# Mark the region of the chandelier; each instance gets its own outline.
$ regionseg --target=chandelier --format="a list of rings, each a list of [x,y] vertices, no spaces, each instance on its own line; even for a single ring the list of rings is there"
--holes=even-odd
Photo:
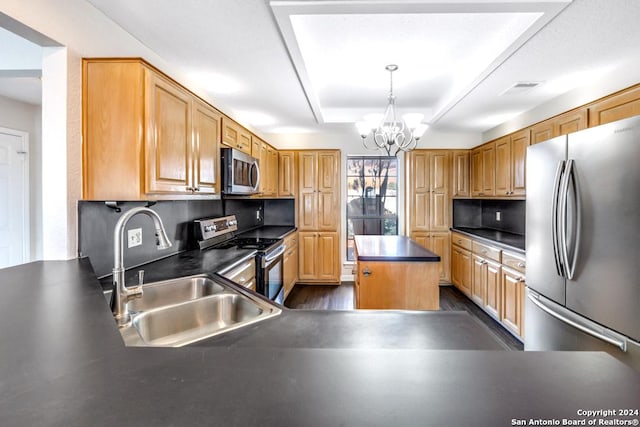
[[[397,156],[399,151],[412,151],[416,146],[417,142],[429,126],[421,122],[423,118],[423,114],[417,113],[404,114],[401,118],[396,116],[395,97],[393,94],[393,72],[399,69],[397,65],[391,64],[384,67],[390,74],[390,87],[388,99],[388,104],[384,114],[371,114],[364,116],[364,121],[356,122],[356,126],[366,148],[370,150],[384,150],[388,156]]]

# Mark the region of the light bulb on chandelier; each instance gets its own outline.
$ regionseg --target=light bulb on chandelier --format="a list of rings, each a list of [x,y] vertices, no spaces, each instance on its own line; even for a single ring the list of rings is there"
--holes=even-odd
[[[416,146],[418,141],[422,136],[428,127],[428,125],[421,122],[423,118],[423,114],[417,113],[409,113],[404,115],[400,118],[396,116],[395,99],[393,92],[393,72],[398,69],[398,65],[390,64],[384,68],[390,72],[390,89],[388,99],[388,104],[384,114],[370,114],[365,116],[363,121],[356,122],[356,126],[366,148],[370,150],[384,150],[388,156],[397,156],[398,151],[412,151]]]

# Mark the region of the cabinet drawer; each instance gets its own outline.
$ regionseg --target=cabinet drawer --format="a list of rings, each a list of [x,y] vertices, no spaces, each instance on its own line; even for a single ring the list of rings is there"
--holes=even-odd
[[[525,263],[525,258],[521,255],[516,254],[504,251],[502,254],[502,263],[507,266],[522,273],[525,273],[526,264]]]
[[[451,234],[451,240],[452,244],[468,250],[472,250],[472,240],[469,238],[457,233],[453,232]]]
[[[256,273],[255,260],[251,259],[230,270],[223,273],[222,275],[226,278],[242,286],[249,287],[253,286],[255,290],[255,277]]]
[[[494,261],[501,262],[501,250],[478,242],[473,240],[473,245],[472,249],[473,253],[477,254],[483,257],[494,260]]]
[[[284,238],[284,244],[286,245],[287,249],[291,249],[292,248],[297,247],[298,243],[297,233],[288,236]]]

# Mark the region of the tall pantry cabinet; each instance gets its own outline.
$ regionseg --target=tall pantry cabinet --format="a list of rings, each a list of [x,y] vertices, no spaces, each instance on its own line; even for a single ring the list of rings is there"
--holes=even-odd
[[[340,263],[339,237],[340,215],[340,150],[319,150],[317,151],[298,151],[299,174],[298,199],[299,281],[306,283],[340,283]]]
[[[440,280],[448,283],[450,276],[449,260],[450,254],[449,229],[451,225],[450,177],[451,157],[451,152],[444,150],[415,150],[407,154],[406,161],[406,199],[409,207],[407,220],[409,237],[441,257],[440,270]]]

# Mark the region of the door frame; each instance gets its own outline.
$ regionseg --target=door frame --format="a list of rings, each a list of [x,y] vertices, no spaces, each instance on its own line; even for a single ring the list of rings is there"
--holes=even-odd
[[[30,164],[29,153],[29,134],[28,132],[0,126],[0,133],[2,133],[20,138],[21,142],[20,151],[17,153],[25,156],[24,166],[22,176],[22,182],[24,187],[23,200],[23,208],[26,215],[26,219],[23,223],[23,262],[25,263],[31,261],[30,249],[31,251],[31,235],[30,231],[31,227],[30,196],[31,196],[29,175],[30,171],[29,162]]]

